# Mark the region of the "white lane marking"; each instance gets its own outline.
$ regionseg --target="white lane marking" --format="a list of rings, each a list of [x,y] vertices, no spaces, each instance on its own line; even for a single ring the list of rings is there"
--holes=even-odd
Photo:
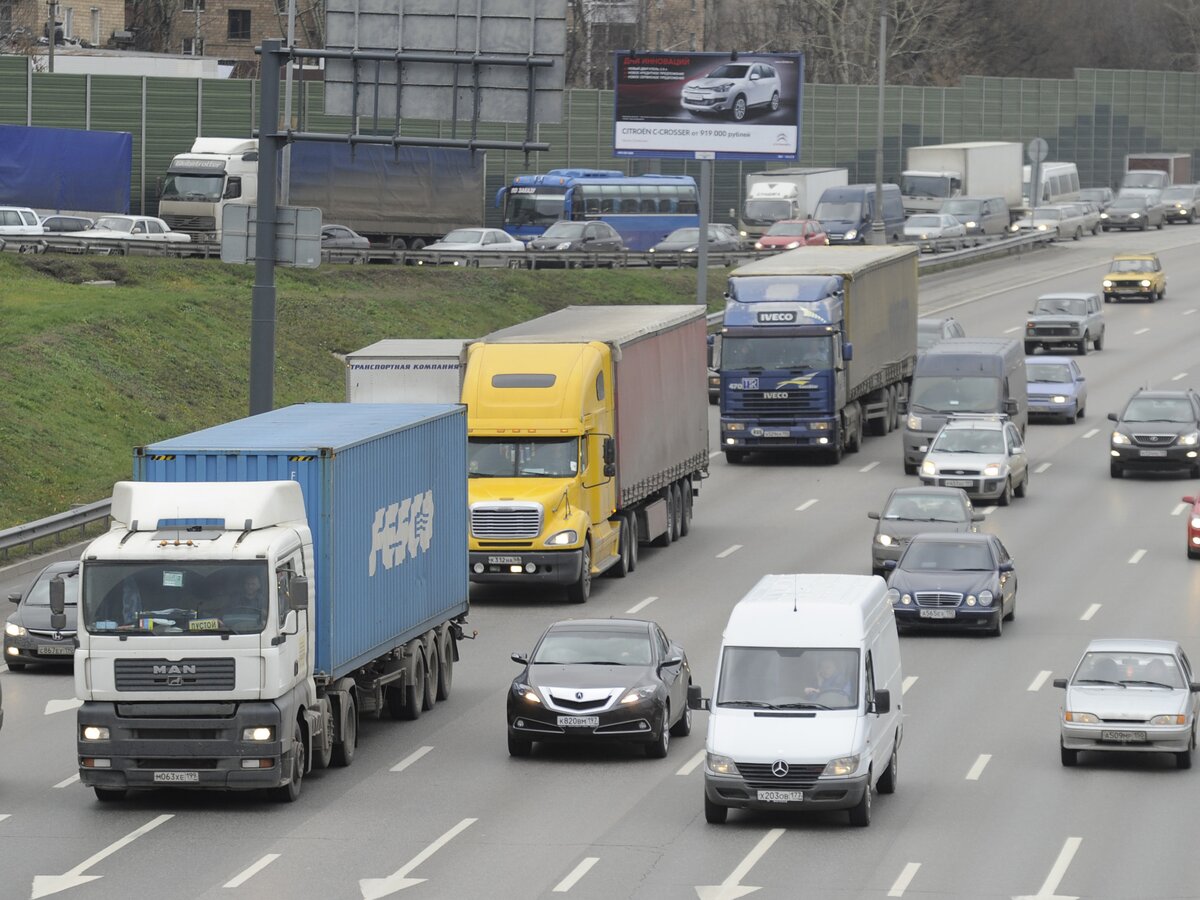
[[[630,615],[635,614],[643,609],[650,604],[657,600],[658,596],[650,596],[636,604],[628,610],[626,611],[626,615]]]
[[[1014,326],[1004,330],[1003,334],[1010,334],[1020,330],[1023,326],[1017,325],[1019,326]]]
[[[981,754],[966,775],[965,780],[974,781],[978,781],[984,769],[992,757],[990,754]]]
[[[819,499],[811,499],[806,501],[799,506],[794,510],[800,512],[805,511],[813,506],[819,502]]]
[[[741,549],[744,545],[736,544],[717,554],[715,558],[722,559],[727,557]]]
[[[586,857],[574,869],[553,888],[553,892],[563,893],[567,892],[599,861],[599,857]]]
[[[82,706],[83,701],[75,698],[61,700],[48,700],[44,709],[44,715],[48,716],[59,712],[76,709]]]
[[[920,676],[911,675],[905,677],[902,683],[902,694],[906,694],[911,687],[915,684],[919,677]]]
[[[985,507],[981,510],[981,514],[986,516],[990,515],[996,511],[997,506],[993,505],[990,505]]]
[[[103,876],[82,874],[86,870],[173,817],[173,814],[163,814],[101,850],[67,872],[61,875],[35,875],[32,887],[32,900],[63,891],[101,878]]]
[[[1,822],[9,818],[10,818],[10,814],[0,814],[0,822]]]
[[[1028,895],[1016,898],[1014,900],[1050,900],[1054,897],[1064,875],[1081,843],[1082,839],[1078,837],[1068,837],[1050,872],[1036,895]]]
[[[859,469],[859,473],[865,473],[870,471],[875,468],[879,465],[879,461],[877,460],[866,465]]]
[[[416,762],[433,749],[433,746],[422,746],[391,768],[390,772],[401,772]]]
[[[1138,564],[1148,551],[1144,549],[1139,549],[1129,558],[1128,563],[1132,565]]]
[[[1052,674],[1052,670],[1041,670],[1028,687],[1026,691],[1034,692],[1039,691]]]
[[[1079,618],[1083,621],[1090,621],[1096,613],[1101,608],[1101,604],[1097,603],[1093,603],[1088,608]]]
[[[1182,312],[1182,315],[1190,315],[1196,312],[1197,311],[1195,308],[1191,308],[1186,310]]]
[[[1147,326],[1142,328],[1134,331],[1133,333],[1135,336],[1147,333],[1150,330]]]
[[[913,862],[908,862],[891,887],[887,895],[889,897],[903,897],[904,893],[920,868],[922,864]]]
[[[714,451],[709,453],[709,459],[714,458],[721,455],[725,451]]]
[[[1048,470],[1051,467],[1052,463],[1048,462],[1044,462],[1034,469],[1034,474],[1041,474]]]
[[[1094,436],[1099,433],[1099,428],[1092,428],[1081,436],[1083,440],[1084,439],[1088,439]]]
[[[267,854],[222,886],[227,889],[237,888],[247,881],[275,860],[279,858],[280,854]]]
[[[1188,373],[1184,372],[1181,372],[1171,378],[1171,381],[1178,381],[1182,380],[1188,376]]]
[[[676,774],[680,776],[685,776],[689,775],[703,762],[706,750],[700,750],[695,754],[682,766],[677,770]]]
[[[407,877],[409,873],[423,863],[455,837],[479,819],[465,818],[424,849],[411,860],[395,872],[385,878],[369,878],[359,879],[359,886],[363,900],[378,900],[404,888],[424,882],[425,879]]]
[[[69,786],[79,781],[80,775],[77,773],[52,786],[55,789],[61,789]]]
[[[747,855],[720,885],[696,886],[696,890],[700,900],[726,900],[743,896],[759,889],[740,885],[740,881],[779,838],[785,833],[785,829],[777,828],[770,830]]]
[[[1178,516],[1190,508],[1191,504],[1183,503],[1179,503],[1173,510],[1171,514],[1173,516]]]

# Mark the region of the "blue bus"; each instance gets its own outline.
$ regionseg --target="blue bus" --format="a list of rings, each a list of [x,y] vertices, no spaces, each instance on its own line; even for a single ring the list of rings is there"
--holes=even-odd
[[[496,193],[496,207],[503,207],[503,229],[524,242],[541,235],[548,226],[559,220],[603,220],[619,232],[630,251],[646,251],[679,227],[699,227],[698,193],[695,181],[691,176],[655,175],[628,176],[617,170],[556,169],[541,175],[520,175]]]

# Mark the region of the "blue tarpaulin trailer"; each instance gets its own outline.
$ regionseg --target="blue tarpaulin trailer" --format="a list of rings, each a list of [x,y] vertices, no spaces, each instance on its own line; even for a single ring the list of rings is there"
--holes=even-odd
[[[129,213],[132,164],[132,137],[130,133],[6,125],[0,125],[0,204],[31,207],[40,211],[66,212]]]

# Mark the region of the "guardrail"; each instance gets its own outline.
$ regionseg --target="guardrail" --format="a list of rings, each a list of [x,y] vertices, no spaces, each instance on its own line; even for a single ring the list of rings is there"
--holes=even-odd
[[[58,513],[30,523],[0,530],[0,554],[7,560],[10,549],[30,545],[40,539],[57,536],[78,527],[82,536],[87,525],[108,519],[111,512],[111,499],[100,501],[76,507],[66,512]]]

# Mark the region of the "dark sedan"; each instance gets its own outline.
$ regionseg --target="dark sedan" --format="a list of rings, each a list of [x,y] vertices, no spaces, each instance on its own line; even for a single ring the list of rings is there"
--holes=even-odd
[[[620,235],[613,227],[602,221],[558,221],[549,226],[543,234],[531,241],[528,246],[529,250],[539,251],[617,252],[625,250],[625,245]]]
[[[973,510],[970,500],[962,489],[939,487],[906,487],[892,490],[881,512],[869,512],[868,517],[878,521],[872,541],[872,574],[886,576],[885,560],[897,561],[914,535],[925,532],[967,533],[976,531],[975,523],[983,521],[983,515]]]
[[[674,230],[662,241],[650,248],[649,252],[658,254],[667,253],[680,253],[693,254],[698,252],[700,228],[686,227]],[[743,250],[742,238],[732,226],[718,223],[708,225],[708,251],[718,253],[734,253]]]
[[[29,662],[73,662],[75,643],[77,602],[79,591],[79,563],[75,561],[53,563],[46,567],[24,592],[10,595],[10,601],[17,604],[17,610],[7,618],[4,637],[4,660],[11,671],[23,670]],[[61,631],[52,630],[49,597],[50,580],[61,575],[65,583],[65,608],[67,627]]]
[[[898,563],[884,563],[891,570],[888,595],[893,605],[898,629],[903,630],[920,625],[932,625],[984,629],[994,636],[1001,636],[1004,621],[1015,617],[1017,579],[1013,560],[997,536],[990,534],[925,534],[914,536]]]
[[[1136,392],[1119,415],[1110,413],[1108,419],[1116,423],[1110,439],[1110,476],[1118,479],[1128,470],[1183,470],[1194,478],[1200,477],[1200,395],[1189,389],[1176,391],[1154,391],[1140,390]]]
[[[691,681],[690,665],[682,648],[670,641],[656,622],[614,618],[565,620],[551,625],[539,640],[532,654],[514,653],[511,658],[525,667],[512,683],[507,702],[508,751],[513,756],[528,756],[535,741],[594,740],[642,743],[649,758],[666,757],[671,736],[684,737],[691,731],[691,712],[687,704],[687,688]]]

